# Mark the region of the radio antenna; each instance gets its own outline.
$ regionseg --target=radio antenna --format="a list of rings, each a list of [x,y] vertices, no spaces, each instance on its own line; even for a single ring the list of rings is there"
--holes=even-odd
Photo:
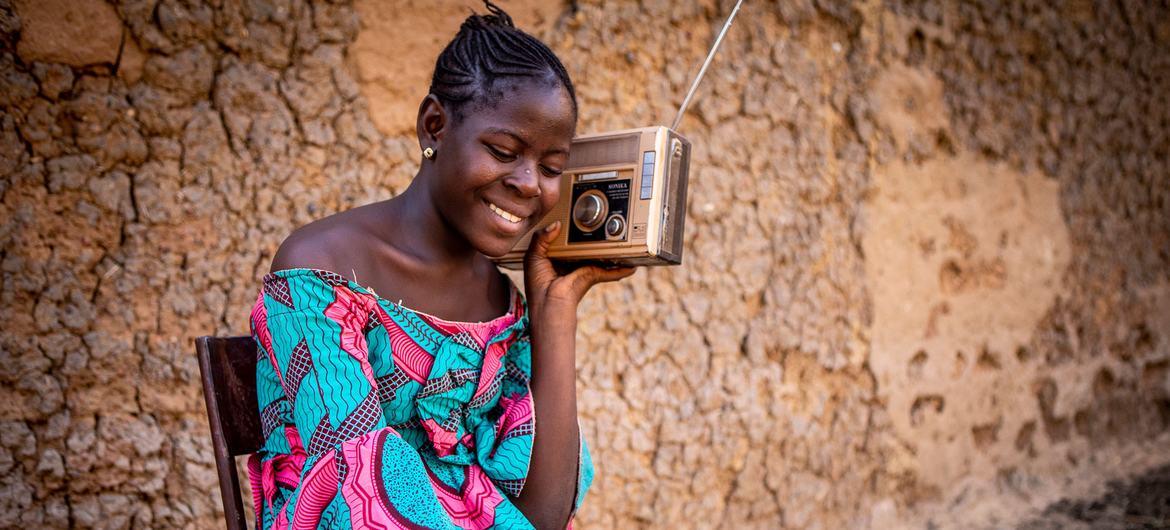
[[[676,131],[692,98],[708,67],[716,53],[724,37],[731,25],[744,0],[738,0],[717,37],[682,103],[672,124],[671,129]]]

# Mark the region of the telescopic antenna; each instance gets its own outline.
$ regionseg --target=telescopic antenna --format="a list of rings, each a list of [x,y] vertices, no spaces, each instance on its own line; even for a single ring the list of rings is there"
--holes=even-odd
[[[738,0],[712,46],[709,52],[680,107],[670,129],[677,131],[678,127],[691,100],[697,88],[731,24],[744,0]]]

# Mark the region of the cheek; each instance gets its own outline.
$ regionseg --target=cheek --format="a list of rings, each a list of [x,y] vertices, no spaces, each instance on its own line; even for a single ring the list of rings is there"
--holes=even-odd
[[[547,213],[554,208],[560,197],[562,177],[556,178],[548,178],[542,183],[541,192],[541,200],[542,214]]]

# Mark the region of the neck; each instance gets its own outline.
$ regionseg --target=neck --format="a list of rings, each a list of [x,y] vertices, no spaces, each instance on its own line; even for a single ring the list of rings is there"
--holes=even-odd
[[[438,271],[449,272],[456,270],[473,268],[480,256],[478,251],[460,234],[443,219],[435,206],[427,185],[428,176],[421,169],[406,190],[386,203],[388,216],[395,221],[382,225],[389,229],[383,235],[383,240],[388,242],[397,250]]]

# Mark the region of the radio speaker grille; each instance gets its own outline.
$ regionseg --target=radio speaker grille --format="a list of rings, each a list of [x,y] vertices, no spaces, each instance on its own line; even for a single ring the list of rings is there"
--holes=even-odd
[[[613,164],[628,164],[638,160],[638,151],[640,143],[640,134],[635,134],[613,137],[607,137],[574,142],[571,149],[567,169],[608,165]]]

